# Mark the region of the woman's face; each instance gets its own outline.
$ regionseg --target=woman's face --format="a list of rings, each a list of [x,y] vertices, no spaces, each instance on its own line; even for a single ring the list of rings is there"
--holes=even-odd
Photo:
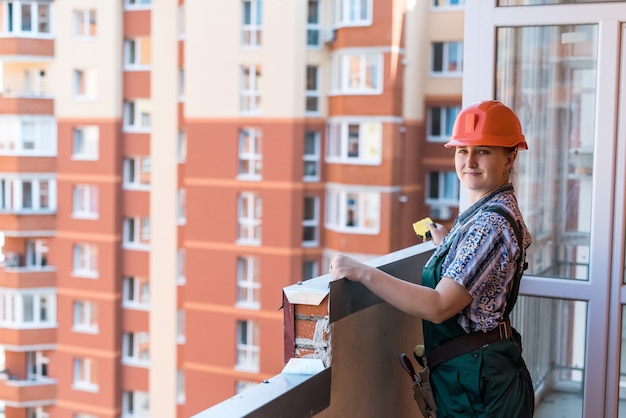
[[[455,169],[460,181],[470,192],[470,200],[474,202],[495,189],[509,182],[509,172],[516,158],[516,151],[511,152],[507,149],[502,147],[478,146],[457,146],[455,152]]]

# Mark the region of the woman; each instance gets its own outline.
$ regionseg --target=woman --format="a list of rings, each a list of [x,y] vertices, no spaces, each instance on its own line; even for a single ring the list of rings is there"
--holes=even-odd
[[[452,137],[445,147],[455,147],[454,165],[460,182],[468,190],[471,206],[458,215],[449,233],[442,225],[428,224],[436,250],[424,268],[421,285],[406,282],[344,255],[336,255],[329,267],[332,279],[344,278],[361,283],[384,300],[402,311],[422,318],[427,365],[431,368],[431,384],[435,395],[438,418],[447,417],[532,417],[534,409],[534,393],[530,376],[521,355],[521,336],[510,327],[508,316],[515,303],[526,251],[532,240],[520,213],[509,176],[519,150],[528,149],[518,118],[511,109],[496,101],[483,101],[469,106],[461,111],[455,121]]]

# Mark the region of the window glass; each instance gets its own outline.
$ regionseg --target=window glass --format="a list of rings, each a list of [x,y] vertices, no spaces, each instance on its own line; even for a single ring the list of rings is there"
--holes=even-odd
[[[598,29],[597,25],[576,25],[572,26],[546,26],[511,28],[499,28],[497,32],[497,49],[496,98],[514,109],[520,119],[530,149],[518,154],[518,196],[521,209],[534,240],[527,255],[529,274],[581,280],[589,280],[590,232],[591,225],[595,115]]]
[[[304,138],[304,147],[303,160],[304,168],[303,179],[309,181],[314,181],[319,180],[320,149],[320,134],[316,131],[306,131]]]

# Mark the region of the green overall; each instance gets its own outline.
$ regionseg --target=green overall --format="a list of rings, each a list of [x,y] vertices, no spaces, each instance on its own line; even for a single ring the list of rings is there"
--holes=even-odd
[[[534,392],[531,378],[521,354],[521,344],[512,339],[498,341],[473,351],[461,355],[437,366],[431,373],[430,380],[435,396],[437,408],[437,418],[468,418],[473,417],[488,418],[528,418],[533,416],[534,408]],[[466,333],[456,320],[455,316],[440,324],[423,320],[423,331],[426,355],[445,342]],[[422,275],[422,285],[434,288],[441,279],[441,267],[453,240],[449,240],[447,246],[438,255],[431,258],[424,268]]]

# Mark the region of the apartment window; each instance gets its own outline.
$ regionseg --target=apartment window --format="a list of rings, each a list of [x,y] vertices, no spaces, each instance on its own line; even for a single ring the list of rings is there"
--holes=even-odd
[[[336,26],[359,26],[370,25],[372,22],[372,0],[336,0],[334,10]]]
[[[432,7],[435,9],[446,9],[459,8],[465,5],[465,0],[431,0],[432,2]]]
[[[177,195],[177,221],[179,225],[184,225],[186,222],[186,189],[179,189]]]
[[[179,249],[177,252],[177,284],[182,285],[184,285],[186,281],[185,264],[186,253],[184,249]]]
[[[29,418],[49,418],[49,414],[48,413],[44,407],[26,407],[26,417]]]
[[[80,243],[73,246],[73,268],[72,275],[74,276],[90,278],[98,278],[98,255],[97,246],[90,244]]]
[[[96,9],[87,9],[85,10],[75,10],[73,14],[74,16],[74,37],[81,39],[86,39],[95,38],[96,34],[97,25],[96,16]]]
[[[243,0],[242,5],[242,46],[249,47],[257,47],[261,45],[262,41],[262,0]]]
[[[131,38],[124,40],[124,65],[126,70],[144,70],[149,69],[152,61],[151,56],[151,36],[143,36],[141,37]]]
[[[98,188],[96,185],[84,184],[78,184],[73,186],[73,210],[72,217],[76,218],[93,219],[98,219]]]
[[[237,257],[237,305],[240,306],[249,308],[258,309],[260,305],[259,293],[261,285],[259,279],[259,261],[257,257],[247,256]]]
[[[28,380],[35,381],[43,380],[47,379],[48,375],[48,370],[49,358],[41,351],[29,351],[26,353],[27,369],[27,376]]]
[[[16,34],[20,36],[47,37],[51,35],[51,18],[51,4],[47,2],[43,2],[22,0],[18,1],[3,1],[1,5],[2,8],[1,13],[3,17],[2,22],[3,28],[2,32]]]
[[[427,173],[426,194],[426,204],[431,207],[431,216],[437,219],[446,220],[451,217],[451,211],[452,207],[458,207],[459,203],[459,182],[455,171],[436,171]]]
[[[382,123],[378,122],[338,121],[330,121],[328,127],[328,135],[327,162],[334,163],[349,163],[358,164],[377,165],[382,162]]]
[[[255,322],[246,320],[237,321],[237,358],[236,368],[253,372],[258,372],[260,363],[259,328]]]
[[[56,180],[40,177],[22,176],[20,177],[0,177],[0,212],[27,213],[52,213],[56,208]]]
[[[124,391],[122,401],[122,412],[124,418],[150,418],[149,403],[149,395],[147,392],[137,391]]]
[[[44,116],[14,116],[0,115],[0,155],[35,155],[56,156],[57,150],[57,143],[56,122],[54,117]]]
[[[185,71],[183,68],[179,68],[178,71],[178,100],[182,102],[183,100],[184,102],[185,92]]]
[[[184,404],[186,398],[185,389],[185,377],[184,370],[178,369],[177,372],[177,380],[176,395],[177,403],[180,404]]]
[[[382,53],[367,53],[355,54],[340,53],[332,55],[331,64],[331,89],[334,94],[381,94],[383,91],[382,80],[383,72],[383,57]]]
[[[126,101],[124,104],[124,130],[128,132],[149,132],[151,127],[151,112],[152,104],[150,100],[144,99],[138,99],[136,100]]]
[[[262,200],[259,194],[249,192],[244,192],[239,195],[238,202],[238,242],[244,244],[251,244],[256,245],[261,243],[261,229],[262,207]]]
[[[185,312],[182,308],[177,310],[176,323],[176,333],[177,343],[182,344],[185,342]]]
[[[240,109],[242,113],[258,113],[261,108],[261,67],[258,65],[241,66],[241,78]]]
[[[150,219],[147,217],[140,217],[125,217],[123,220],[123,246],[127,248],[133,248],[137,249],[141,248],[145,249],[149,249],[150,237]]]
[[[462,76],[463,64],[463,42],[436,42],[432,44],[432,59],[431,72],[432,74],[443,75]]]
[[[319,274],[319,267],[317,262],[312,260],[305,260],[302,264],[302,280],[307,280],[318,276]]]
[[[307,19],[307,47],[321,47],[321,9],[319,0],[308,0]]]
[[[186,132],[182,130],[179,130],[178,133],[177,148],[177,152],[178,162],[182,162],[186,161],[187,153],[187,139]]]
[[[91,414],[83,413],[74,413],[72,417],[73,418],[99,418],[96,416]]]
[[[315,196],[305,196],[303,203],[302,239],[303,246],[314,246],[318,245],[319,235],[319,198]]]
[[[76,126],[73,130],[73,145],[72,158],[75,160],[97,160],[99,157],[99,126]]]
[[[127,189],[136,189],[149,190],[151,171],[151,158],[148,156],[143,156],[141,157],[127,157],[124,161],[123,173],[124,187]]]
[[[184,39],[186,31],[186,27],[185,10],[184,3],[180,3],[178,7],[178,11],[177,15],[178,19],[178,26],[177,24],[178,31],[178,35],[179,39]]]
[[[48,245],[47,240],[37,239],[26,239],[26,247],[25,266],[32,269],[37,269],[45,267],[47,264],[47,256],[49,249]]]
[[[461,108],[458,106],[445,107],[441,106],[441,107],[434,106],[429,108],[427,114],[427,133],[428,131],[427,140],[430,142],[446,142],[451,138],[454,122]]]
[[[97,75],[96,70],[90,69],[78,69],[74,71],[74,94],[75,98],[80,99],[84,99],[88,100],[95,99],[97,95]]]
[[[51,97],[48,92],[47,83],[47,74],[45,69],[41,68],[29,68],[24,70],[23,86],[17,88],[23,91],[13,91],[13,94],[34,97]],[[4,86],[8,90],[11,88],[7,85]],[[8,91],[5,94],[10,95]]]
[[[130,363],[136,365],[149,366],[149,334],[146,332],[125,332],[123,336],[123,359],[126,364]]]
[[[370,234],[378,234],[380,225],[380,192],[357,191],[329,188],[327,191],[326,204],[326,227],[329,229],[347,232]]]
[[[306,92],[305,111],[309,114],[318,115],[320,110],[319,108],[320,100],[320,92],[319,85],[320,87],[319,74],[319,67],[310,65],[306,67]]]
[[[152,5],[152,0],[124,0],[124,5],[126,9],[137,9],[148,8]]]
[[[98,313],[97,306],[94,302],[82,300],[76,300],[73,305],[73,330],[78,332],[97,333],[98,331]]]
[[[304,137],[303,168],[304,166],[303,180],[308,181],[318,181],[320,177],[319,173],[320,165],[320,133],[316,131],[306,131]]]
[[[137,308],[149,308],[150,304],[150,285],[147,277],[125,277],[123,280],[123,303],[124,307]]]
[[[96,392],[99,388],[97,381],[97,374],[95,364],[90,358],[80,357],[75,357],[73,363],[73,380],[72,389],[91,391]]]
[[[56,326],[56,295],[54,290],[46,289],[32,289],[17,291],[6,289],[0,291],[0,325],[9,328],[17,327],[28,328],[36,328]]]
[[[262,140],[262,133],[260,129],[246,128],[239,131],[239,177],[249,179],[261,179],[262,161],[262,154],[261,150]]]

